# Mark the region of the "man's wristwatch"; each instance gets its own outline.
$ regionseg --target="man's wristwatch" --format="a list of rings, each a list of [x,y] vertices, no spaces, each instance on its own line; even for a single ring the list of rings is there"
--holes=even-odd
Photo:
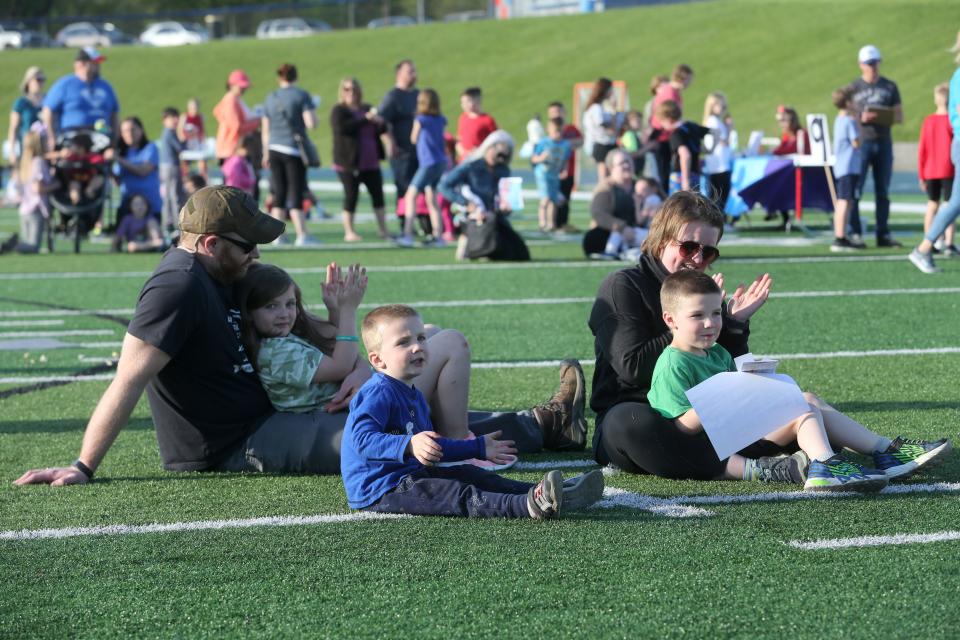
[[[88,480],[92,480],[94,476],[94,471],[86,465],[79,459],[75,460],[71,466],[75,468],[85,475]]]

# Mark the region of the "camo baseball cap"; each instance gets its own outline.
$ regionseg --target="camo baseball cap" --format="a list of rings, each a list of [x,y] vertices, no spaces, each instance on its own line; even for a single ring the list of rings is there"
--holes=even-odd
[[[201,234],[219,234],[234,232],[247,241],[262,244],[272,242],[284,232],[285,224],[260,210],[255,200],[243,190],[229,186],[217,185],[202,188],[192,195],[179,213],[179,226],[182,232]]]

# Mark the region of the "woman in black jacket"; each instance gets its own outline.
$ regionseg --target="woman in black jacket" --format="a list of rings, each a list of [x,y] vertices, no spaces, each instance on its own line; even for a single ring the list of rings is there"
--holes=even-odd
[[[686,435],[649,406],[647,398],[656,361],[673,337],[662,318],[660,291],[663,280],[670,274],[681,269],[705,270],[720,253],[715,250],[723,231],[724,216],[710,201],[695,192],[681,191],[670,197],[659,212],[643,245],[641,257],[635,266],[611,273],[601,283],[588,323],[595,338],[596,365],[592,385],[591,407],[597,414],[593,445],[595,459],[602,465],[613,464],[626,471],[675,478],[714,479],[723,473],[727,461],[718,459],[705,434]],[[717,341],[735,357],[748,351],[749,319],[767,298],[762,293],[770,287],[769,275],[763,275],[747,288],[739,287],[724,307],[722,333]],[[761,450],[748,457],[772,454]]]
[[[384,157],[384,149],[379,136],[386,131],[385,123],[370,105],[362,102],[362,88],[356,78],[348,77],[340,82],[337,103],[331,111],[330,120],[333,136],[333,165],[344,188],[343,210],[342,215],[345,241],[354,243],[363,239],[354,230],[354,217],[361,183],[365,185],[371,197],[381,239],[389,238],[385,217],[382,175],[379,164]]]

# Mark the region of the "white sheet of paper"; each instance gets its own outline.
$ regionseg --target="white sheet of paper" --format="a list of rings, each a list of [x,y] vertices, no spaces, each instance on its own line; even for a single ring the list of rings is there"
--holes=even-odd
[[[795,381],[787,375],[726,372],[715,375],[685,393],[696,411],[719,458],[726,458],[808,411],[809,407]]]

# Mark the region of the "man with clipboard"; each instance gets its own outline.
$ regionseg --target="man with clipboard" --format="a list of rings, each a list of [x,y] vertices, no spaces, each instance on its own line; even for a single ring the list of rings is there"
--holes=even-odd
[[[865,184],[868,171],[872,169],[876,207],[876,238],[878,247],[902,247],[901,243],[891,237],[888,225],[890,203],[888,194],[893,164],[893,148],[890,130],[892,126],[903,121],[901,98],[896,83],[879,74],[879,65],[882,60],[879,50],[874,45],[866,45],[860,49],[858,57],[861,74],[852,84],[854,91],[854,100],[861,114],[862,165],[859,187],[861,194]],[[859,233],[861,228],[858,204],[853,204],[849,223],[855,233]]]

